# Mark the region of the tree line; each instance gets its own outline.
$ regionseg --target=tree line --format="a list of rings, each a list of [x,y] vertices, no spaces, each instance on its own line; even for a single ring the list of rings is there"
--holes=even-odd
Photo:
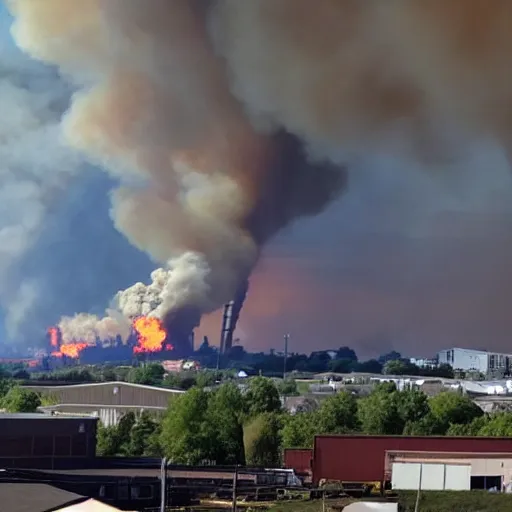
[[[359,398],[348,392],[340,392],[318,402],[308,399],[303,400],[292,415],[283,408],[278,389],[273,380],[263,377],[254,377],[242,388],[234,382],[227,382],[210,391],[195,387],[173,399],[166,413],[160,419],[145,413],[137,417],[133,414],[126,414],[117,426],[100,427],[98,437],[98,454],[106,456],[166,456],[175,463],[192,464],[243,464],[269,467],[279,465],[283,448],[312,448],[315,435],[326,434],[423,435],[449,435],[512,436],[512,413],[504,412],[487,415],[468,397],[457,392],[445,391],[431,398],[415,387],[399,391],[393,383],[378,384],[368,396]]]

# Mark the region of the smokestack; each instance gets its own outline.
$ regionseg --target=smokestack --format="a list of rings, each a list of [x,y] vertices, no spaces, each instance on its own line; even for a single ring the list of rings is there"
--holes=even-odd
[[[231,348],[232,344],[232,316],[234,301],[230,301],[229,303],[225,304],[222,325],[220,345],[219,352],[220,350],[220,354],[224,354],[228,353]]]

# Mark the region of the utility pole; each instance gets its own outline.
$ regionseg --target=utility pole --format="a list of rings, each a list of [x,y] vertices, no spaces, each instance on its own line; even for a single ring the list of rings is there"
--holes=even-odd
[[[167,498],[167,459],[164,457],[161,462],[161,473],[160,477],[161,485],[161,497],[160,512],[166,512]]]
[[[236,464],[234,469],[233,482],[232,503],[232,512],[236,512],[237,508],[237,492],[238,468],[238,464]]]
[[[284,337],[284,359],[283,376],[283,380],[286,380],[287,366],[288,348],[288,344],[290,336],[289,334],[285,334]]]

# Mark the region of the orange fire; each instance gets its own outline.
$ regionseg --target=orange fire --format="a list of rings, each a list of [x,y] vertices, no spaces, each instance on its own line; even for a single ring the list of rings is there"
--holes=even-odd
[[[52,347],[58,347],[58,329],[55,327],[50,327],[48,330],[48,332],[50,336],[50,343]]]
[[[161,350],[167,335],[162,323],[158,318],[150,317],[139,317],[133,321],[133,326],[137,334],[137,338],[138,344],[133,348],[134,353],[138,353],[157,352]]]
[[[51,355],[62,354],[56,357],[62,357],[62,355],[75,359],[79,357],[81,351],[85,349],[88,346],[87,343],[67,343],[60,346],[60,351]]]

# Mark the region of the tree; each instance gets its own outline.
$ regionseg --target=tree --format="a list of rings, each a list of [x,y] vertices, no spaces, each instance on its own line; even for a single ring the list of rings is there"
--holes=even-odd
[[[347,392],[341,392],[324,400],[319,408],[317,416],[317,423],[319,431],[323,433],[346,433],[357,430],[358,426],[358,418],[357,414],[358,406],[355,396]]]
[[[129,382],[140,384],[149,385],[159,385],[162,383],[165,371],[161,364],[149,364],[134,369],[129,372],[128,378]]]
[[[394,360],[398,360],[402,359],[402,357],[400,353],[396,351],[393,350],[391,351],[380,356],[379,356],[378,360],[383,366],[386,362]]]
[[[279,416],[274,413],[263,413],[253,418],[244,428],[244,444],[247,464],[251,466],[264,467],[271,468],[280,466],[280,430],[281,426]]]
[[[458,393],[448,391],[444,391],[431,398],[429,403],[432,413],[438,420],[444,424],[447,431],[451,424],[470,424],[474,419],[483,415],[483,411],[469,398]]]
[[[331,361],[330,355],[326,352],[313,352],[310,356],[308,363],[308,371],[316,373],[323,372],[327,370],[329,362]]]
[[[2,405],[8,412],[15,413],[32,413],[37,411],[37,409],[41,404],[41,400],[39,395],[33,391],[22,388],[18,386],[13,386],[2,399]]]
[[[250,379],[246,395],[246,399],[248,406],[248,412],[250,416],[256,416],[265,413],[279,412],[281,409],[281,403],[278,390],[273,381],[270,379],[263,377],[257,377]]]
[[[283,396],[296,396],[299,394],[298,391],[296,381],[292,379],[288,379],[280,380],[278,384],[278,389],[279,393]]]
[[[140,457],[144,455],[152,455],[154,438],[153,440],[152,435],[158,428],[158,424],[145,410],[136,420],[130,431],[129,438],[129,445],[128,450],[130,456]]]
[[[445,435],[446,427],[444,423],[430,412],[425,415],[425,416],[418,420],[414,421],[410,421],[405,424],[403,432],[404,435],[417,436]]]
[[[238,386],[232,383],[227,383],[222,385],[214,392],[210,398],[206,418],[206,429],[209,433],[208,437],[214,440],[214,452],[212,456],[217,464],[245,464],[243,423],[246,412],[246,404]]]
[[[100,425],[98,429],[97,442],[97,455],[102,456],[109,457],[118,455],[127,456],[131,455],[130,448],[131,450],[130,442],[132,429],[136,423],[136,418],[134,412],[128,412],[122,416],[117,425],[107,426]]]
[[[446,433],[447,436],[468,436],[491,435],[488,430],[486,433],[484,429],[491,420],[487,415],[483,415],[475,418],[474,420],[469,423],[465,424],[451,424]]]
[[[415,422],[418,422],[430,413],[430,410],[427,395],[414,386],[399,392],[398,401],[398,410],[404,424]]]
[[[415,365],[407,361],[403,360],[395,359],[391,359],[384,364],[383,373],[387,375],[417,375],[419,372],[419,368]]]
[[[293,415],[285,415],[283,419],[283,427],[281,431],[282,443],[284,448],[313,448],[314,439],[315,435],[322,433],[318,425],[318,414],[313,412],[314,413],[297,413]]]
[[[349,347],[345,346],[338,348],[336,358],[340,360],[347,360],[353,362],[357,362],[358,360],[357,356],[354,350]]]
[[[390,386],[377,386],[369,396],[359,400],[358,405],[358,416],[363,432],[368,434],[387,435],[398,435],[402,434],[404,426],[403,418],[401,417],[399,407],[398,392]]]
[[[102,457],[111,457],[117,455],[118,447],[118,442],[117,429],[115,425],[109,426],[104,426],[100,424],[98,427],[97,436],[96,455]]]
[[[355,366],[353,360],[347,359],[335,359],[328,362],[328,370],[335,373],[348,373],[352,372]]]
[[[373,359],[367,361],[358,363],[354,370],[363,373],[367,373],[378,374],[382,372],[383,365],[378,361]]]
[[[512,437],[512,414],[509,412],[499,412],[488,418],[482,417],[477,418],[470,424],[472,428],[469,435],[475,435],[495,437]],[[473,430],[480,426],[476,434],[473,434]]]
[[[217,372],[208,370],[199,372],[196,376],[196,381],[195,385],[202,388],[213,386],[216,382],[218,377]]]
[[[160,438],[161,445],[165,455],[174,463],[179,463],[196,465],[206,460],[212,460],[212,455],[215,439],[210,438],[212,431],[205,428],[206,425],[209,395],[201,389],[194,387],[174,400],[169,406],[162,423],[162,430]]]

